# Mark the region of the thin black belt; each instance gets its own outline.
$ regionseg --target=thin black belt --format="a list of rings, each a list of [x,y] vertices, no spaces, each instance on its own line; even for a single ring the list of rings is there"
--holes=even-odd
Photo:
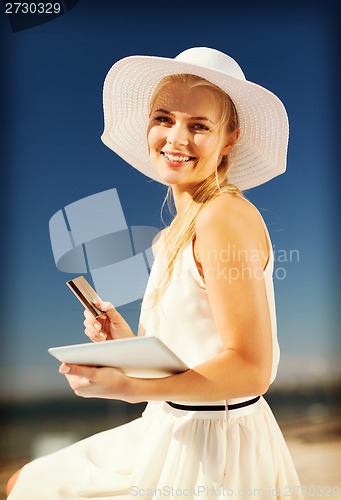
[[[238,403],[225,406],[226,405],[206,405],[200,406],[184,405],[166,401],[167,404],[176,409],[188,411],[225,411],[226,409],[231,410],[242,408],[253,404],[257,402],[260,398],[260,396],[253,398],[253,399]]]

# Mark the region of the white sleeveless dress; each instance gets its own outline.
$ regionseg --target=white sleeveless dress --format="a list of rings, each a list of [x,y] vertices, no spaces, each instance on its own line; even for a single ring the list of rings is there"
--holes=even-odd
[[[266,401],[261,397],[259,401],[251,405],[228,411],[189,411],[176,409],[163,402],[149,402],[141,417],[122,426],[97,434],[50,455],[35,460],[24,467],[8,500],[111,499],[173,499],[222,499],[228,497],[256,497],[268,500],[287,498],[300,499],[299,480],[282,434]],[[211,314],[205,284],[196,267],[191,242],[176,263],[171,283],[157,308],[150,307],[149,295],[157,284],[161,271],[161,252],[156,258],[150,276],[141,310],[139,335],[154,335],[160,337],[188,366],[193,367],[215,356],[224,350]],[[272,326],[273,358],[271,382],[275,379],[279,357],[279,349],[277,339],[275,305],[272,275],[274,262],[272,247],[269,238],[270,256],[264,274]],[[188,403],[188,405],[225,405],[225,401]],[[255,395],[228,401],[227,405],[253,399]]]

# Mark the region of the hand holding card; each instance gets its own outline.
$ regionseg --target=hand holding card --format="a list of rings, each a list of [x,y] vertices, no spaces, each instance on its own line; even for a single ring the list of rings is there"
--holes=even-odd
[[[83,275],[67,282],[67,284],[72,291],[85,308],[84,314],[85,318],[84,324],[85,328],[85,333],[92,341],[99,342],[106,340],[110,340],[135,337],[129,325],[113,305],[109,302],[103,302],[97,293],[87,281]]]

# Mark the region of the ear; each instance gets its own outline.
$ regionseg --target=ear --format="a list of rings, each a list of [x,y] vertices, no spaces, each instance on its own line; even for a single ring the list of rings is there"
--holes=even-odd
[[[228,154],[231,150],[233,147],[233,145],[231,144],[227,144],[222,148],[221,153],[221,155],[224,156],[228,155]]]
[[[228,135],[226,143],[226,145],[222,148],[221,153],[224,156],[226,156],[232,149],[235,145],[238,139],[240,134],[240,130],[239,129],[235,131]]]

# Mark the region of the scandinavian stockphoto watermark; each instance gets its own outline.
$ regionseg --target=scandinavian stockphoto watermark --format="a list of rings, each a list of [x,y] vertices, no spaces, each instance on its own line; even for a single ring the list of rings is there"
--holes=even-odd
[[[205,279],[210,280],[214,279],[223,280],[230,284],[239,280],[263,279],[264,273],[270,266],[269,257],[268,252],[253,248],[242,248],[238,247],[234,244],[230,244],[219,250],[211,249],[203,251],[199,249],[196,253],[196,257],[199,262],[203,264]],[[276,249],[275,244],[272,248],[273,262],[273,278],[281,281],[287,278],[288,274],[288,269],[291,264],[298,264],[300,261],[300,253],[298,249]]]
[[[300,261],[300,251],[297,249],[276,249],[276,245],[273,245],[274,263],[275,263],[274,268],[274,278],[279,280],[283,280],[287,277],[288,267],[292,264],[298,264]]]

